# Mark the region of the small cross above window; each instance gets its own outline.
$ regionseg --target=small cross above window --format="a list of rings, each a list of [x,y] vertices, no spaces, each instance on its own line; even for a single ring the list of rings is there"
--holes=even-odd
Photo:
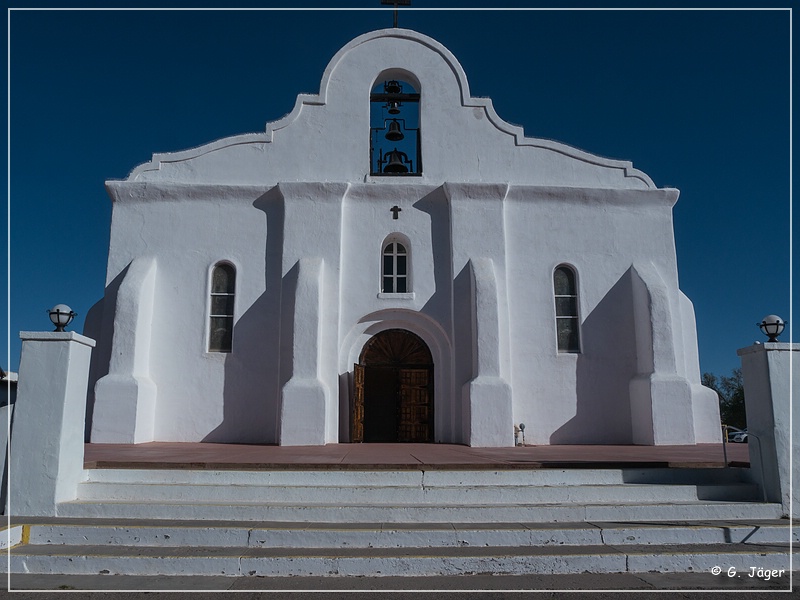
[[[399,213],[403,210],[396,205],[389,209],[393,214],[393,219],[396,220],[399,218]]]

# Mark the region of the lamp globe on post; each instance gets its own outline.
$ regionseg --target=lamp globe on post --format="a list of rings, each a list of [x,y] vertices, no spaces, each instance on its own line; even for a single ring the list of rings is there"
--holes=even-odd
[[[782,318],[776,315],[768,315],[762,319],[762,320],[758,325],[763,333],[768,336],[768,342],[778,342],[778,337],[784,330],[786,323]]]
[[[66,327],[74,318],[77,314],[68,306],[64,304],[57,304],[48,311],[51,322],[56,326],[55,332],[64,332]]]

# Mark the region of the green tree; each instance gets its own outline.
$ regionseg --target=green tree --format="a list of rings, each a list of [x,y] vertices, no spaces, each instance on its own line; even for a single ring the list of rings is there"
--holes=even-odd
[[[703,373],[702,383],[716,392],[719,398],[720,412],[722,423],[741,429],[746,428],[746,417],[744,389],[741,368],[735,368],[730,376],[718,377],[710,373]]]

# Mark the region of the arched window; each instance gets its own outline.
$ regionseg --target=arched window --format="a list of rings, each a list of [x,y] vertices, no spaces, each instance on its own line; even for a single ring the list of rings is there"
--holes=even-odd
[[[422,174],[419,106],[420,98],[418,87],[405,80],[381,77],[374,86],[370,95],[370,174],[374,176],[418,176]]]
[[[405,293],[410,291],[409,280],[409,251],[406,243],[395,238],[389,238],[384,242],[382,256],[382,282],[381,291],[384,293]]]
[[[236,275],[235,269],[230,263],[219,263],[212,269],[209,317],[210,321],[209,328],[209,337],[208,348],[209,352],[231,352],[234,315],[235,281]]]
[[[578,298],[575,271],[570,267],[561,264],[554,270],[554,289],[557,339],[559,352],[570,353],[580,353],[579,317],[578,310]]]

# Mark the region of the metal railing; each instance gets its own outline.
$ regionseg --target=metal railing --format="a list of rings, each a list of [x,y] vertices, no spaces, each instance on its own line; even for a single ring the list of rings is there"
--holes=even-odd
[[[733,431],[737,433],[743,433],[747,435],[749,444],[749,438],[752,437],[757,441],[757,450],[760,468],[761,491],[763,502],[768,502],[766,490],[764,469],[762,448],[760,437],[748,431],[742,430],[738,428],[724,424],[722,424],[723,451],[725,466],[727,468],[729,467],[729,463],[727,453],[728,431]]]

